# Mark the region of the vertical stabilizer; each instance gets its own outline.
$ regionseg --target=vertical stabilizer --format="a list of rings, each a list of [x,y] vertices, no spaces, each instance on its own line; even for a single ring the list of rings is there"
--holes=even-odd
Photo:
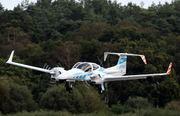
[[[126,70],[127,56],[125,55],[120,55],[119,58],[118,62],[116,66],[116,70],[117,70],[123,74],[126,74]]]

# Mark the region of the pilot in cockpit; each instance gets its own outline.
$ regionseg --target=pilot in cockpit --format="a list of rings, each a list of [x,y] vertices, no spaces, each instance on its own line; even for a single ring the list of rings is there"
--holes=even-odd
[[[90,72],[91,70],[91,66],[87,63],[82,67],[82,71],[83,70],[86,72]]]

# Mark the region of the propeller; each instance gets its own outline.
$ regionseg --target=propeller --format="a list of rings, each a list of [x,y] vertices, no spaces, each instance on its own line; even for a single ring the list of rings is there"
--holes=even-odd
[[[60,63],[57,64],[58,67],[55,67],[51,69],[51,66],[50,68],[48,64],[47,66],[47,62],[44,66],[44,68],[46,68],[48,70],[53,70],[51,71],[55,73],[51,74],[51,79],[49,85],[50,86],[56,86],[57,85],[56,80],[57,82],[56,78],[63,73],[64,69],[63,66],[62,68]]]
[[[87,89],[90,89],[90,86],[92,86],[88,84],[86,80],[83,84]]]
[[[62,65],[58,62],[57,66],[60,67],[62,67]]]
[[[50,86],[56,86],[56,81],[53,77],[52,79],[53,75],[51,75],[51,79],[49,85]],[[46,62],[43,67],[45,69],[50,70],[52,68],[50,67],[49,66]],[[58,65],[58,67],[59,67],[59,66]]]
[[[90,89],[91,85],[90,83],[91,79],[90,76],[89,76],[85,78],[84,83],[83,83],[86,88]]]
[[[52,86],[56,86],[56,80],[51,79],[49,85],[49,86],[54,87]]]
[[[50,67],[49,66],[46,62],[43,67],[45,69],[50,70],[52,68]]]
[[[84,81],[86,82],[83,83],[85,86],[86,87],[89,89],[90,86],[91,88],[91,86],[96,84],[98,82],[96,81],[100,79],[98,78],[102,78],[101,74],[97,74],[92,72],[92,74],[90,76],[86,77]]]

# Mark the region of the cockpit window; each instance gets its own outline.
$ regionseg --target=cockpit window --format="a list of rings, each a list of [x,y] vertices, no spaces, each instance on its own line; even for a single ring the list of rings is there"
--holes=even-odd
[[[91,65],[88,63],[77,63],[72,67],[75,68],[80,69],[86,72],[90,72],[92,69]]]
[[[99,68],[100,67],[96,64],[92,64],[93,68],[93,70],[95,70]]]
[[[91,70],[91,65],[87,63],[83,65],[82,70],[84,70],[86,72],[90,72]]]
[[[85,67],[85,64],[82,64],[78,65],[79,66],[76,68],[81,69],[83,68],[84,65]]]

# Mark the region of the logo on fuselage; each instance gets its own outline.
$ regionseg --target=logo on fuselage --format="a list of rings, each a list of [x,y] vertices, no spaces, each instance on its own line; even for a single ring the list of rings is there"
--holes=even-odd
[[[116,66],[116,70],[118,70],[126,67],[124,66],[126,65],[118,65],[120,66]]]
[[[120,64],[121,64],[127,61],[127,58],[120,58],[119,62],[117,63]]]

